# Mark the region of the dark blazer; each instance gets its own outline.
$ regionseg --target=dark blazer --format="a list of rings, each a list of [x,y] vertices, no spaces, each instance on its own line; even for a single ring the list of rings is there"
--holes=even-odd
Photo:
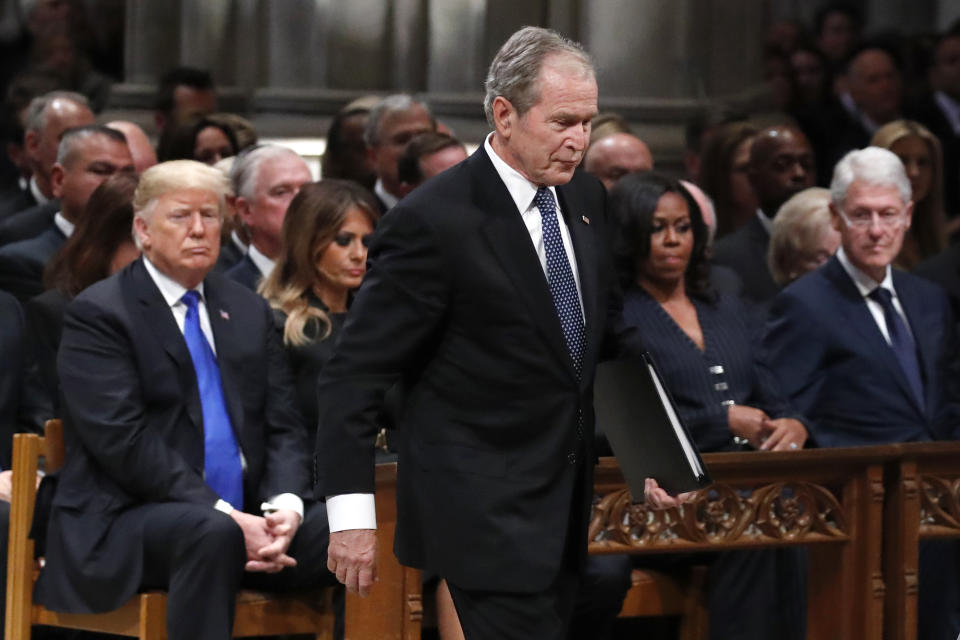
[[[225,275],[229,278],[241,284],[248,289],[255,292],[263,276],[260,271],[249,256],[245,255],[236,265],[226,271]]]
[[[226,241],[221,243],[219,256],[216,264],[214,270],[220,273],[225,273],[240,262],[244,258],[246,254],[230,237]]]
[[[112,524],[140,504],[172,501],[214,507],[218,497],[203,481],[204,443],[201,406],[192,359],[173,315],[140,259],[83,292],[67,307],[58,361],[63,396],[67,455],[53,503],[47,542],[47,563],[37,587],[37,600],[60,611],[101,611],[116,608],[139,588],[142,574],[142,530],[121,530]],[[305,436],[286,357],[273,326],[273,314],[264,300],[221,276],[210,274],[205,281],[204,289],[228,411],[245,459],[244,507],[255,513],[263,500],[286,491],[304,496],[310,485]]]
[[[642,288],[636,287],[624,292],[624,322],[639,329],[630,339],[635,344],[622,345],[629,351],[645,349],[651,353],[677,405],[679,415],[702,451],[736,450],[728,420],[729,402],[761,409],[774,419],[785,417],[799,418],[776,388],[770,373],[756,364],[756,342],[748,312],[744,304],[734,296],[720,294],[714,302],[692,298],[703,334],[705,349],[701,351],[663,307]]]
[[[22,189],[18,186],[14,189],[5,193],[3,198],[0,202],[0,221],[5,220],[21,211],[34,207],[37,203],[30,188]]]
[[[792,283],[773,302],[763,343],[762,359],[771,367],[784,393],[809,420],[808,429],[819,446],[849,446],[914,441],[951,437],[958,426],[955,399],[956,360],[952,315],[943,289],[921,278],[894,269],[893,282],[918,347],[926,395],[923,408],[917,403],[894,353],[877,326],[865,301],[836,256],[823,266]]]
[[[779,290],[770,273],[767,263],[770,235],[755,214],[743,227],[717,241],[714,248],[713,259],[716,264],[726,266],[736,272],[743,284],[742,295],[746,299],[756,303],[763,303],[773,298]]]
[[[376,413],[390,384],[402,377],[407,391],[400,420],[400,472],[395,550],[402,563],[431,571],[466,589],[523,592],[543,591],[556,578],[568,543],[573,563],[584,560],[593,459],[592,375],[612,318],[620,316],[607,240],[605,193],[597,179],[580,172],[557,190],[576,254],[586,319],[586,339],[582,379],[577,379],[541,264],[513,200],[482,147],[467,160],[431,180],[405,198],[381,220],[369,256],[371,267],[355,298],[333,356],[323,370],[319,384],[319,424],[316,462],[317,496],[373,491]]]
[[[943,159],[943,177],[944,183],[945,205],[947,212],[952,215],[960,215],[960,135],[955,133],[949,121],[935,100],[933,94],[926,94],[913,108],[912,117],[926,126],[940,140]]]
[[[43,204],[39,204],[12,215],[0,224],[0,246],[6,245],[36,237],[54,225],[53,221],[56,212],[60,210],[60,201],[55,199]]]
[[[24,318],[20,305],[13,296],[0,292],[0,360],[3,364],[0,368],[0,468],[6,470],[11,468],[12,436],[16,431],[22,392],[23,370],[25,362]]]
[[[56,225],[51,224],[49,228],[36,237],[0,247],[0,289],[10,292],[23,302],[45,291],[42,280],[45,266],[65,242],[66,238]]]
[[[26,302],[23,308],[27,326],[26,333],[30,359],[25,382],[30,397],[31,407],[30,423],[36,428],[41,428],[47,419],[59,417],[60,387],[56,364],[57,353],[60,344],[64,314],[70,298],[58,289],[50,289]]]
[[[960,318],[960,245],[952,245],[940,253],[928,259],[916,267],[913,272],[915,274],[937,283],[946,290],[950,300],[955,320]]]

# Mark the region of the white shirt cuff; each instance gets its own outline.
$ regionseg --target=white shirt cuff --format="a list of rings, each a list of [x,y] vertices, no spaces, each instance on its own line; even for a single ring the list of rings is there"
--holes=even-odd
[[[228,515],[231,514],[234,508],[231,504],[221,499],[218,499],[214,506],[215,509],[224,513]]]
[[[261,503],[261,512],[267,513],[281,509],[292,510],[298,514],[302,523],[304,515],[304,508],[302,499],[296,495],[291,493],[284,493],[273,497],[269,501]]]
[[[326,497],[326,506],[330,533],[347,530],[362,529],[376,529],[376,519],[374,494],[354,493]]]

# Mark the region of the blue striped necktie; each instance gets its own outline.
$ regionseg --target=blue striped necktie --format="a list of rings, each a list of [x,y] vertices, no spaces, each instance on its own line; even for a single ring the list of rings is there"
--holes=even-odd
[[[206,484],[234,508],[243,510],[243,477],[241,457],[225,402],[219,368],[212,350],[200,327],[198,308],[199,295],[197,291],[190,290],[183,295],[182,300],[187,307],[184,329],[184,337],[194,365],[202,408],[204,436],[204,475]]]

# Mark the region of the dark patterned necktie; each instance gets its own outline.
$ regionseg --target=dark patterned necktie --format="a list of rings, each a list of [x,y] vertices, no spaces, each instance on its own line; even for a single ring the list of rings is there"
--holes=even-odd
[[[569,354],[573,362],[577,376],[581,377],[585,337],[585,330],[578,293],[572,270],[561,238],[555,202],[552,191],[542,186],[537,192],[534,201],[541,215],[543,240],[546,254],[548,284],[562,328]]]
[[[200,327],[198,308],[199,292],[191,290],[183,294],[182,301],[188,307],[184,327],[184,335],[195,369],[202,410],[204,437],[204,476],[206,484],[234,508],[243,509],[243,485],[241,456],[226,406],[218,364],[210,346]]]
[[[892,295],[890,291],[882,287],[878,287],[869,293],[869,297],[880,304],[883,309],[891,346],[906,376],[911,388],[921,407],[924,407],[924,397],[923,384],[915,342],[913,337],[900,314],[896,310],[892,302]]]

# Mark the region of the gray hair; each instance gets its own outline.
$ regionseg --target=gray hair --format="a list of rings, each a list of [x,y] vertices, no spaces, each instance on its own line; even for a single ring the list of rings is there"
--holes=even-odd
[[[539,76],[544,59],[555,54],[569,55],[581,63],[586,71],[593,75],[594,67],[592,59],[579,44],[562,36],[555,31],[538,27],[527,26],[517,31],[507,40],[494,57],[489,68],[485,82],[484,109],[488,123],[493,127],[493,101],[499,96],[506,98],[522,117],[539,99]]]
[[[25,118],[25,131],[34,131],[41,132],[47,127],[47,112],[52,104],[58,100],[67,100],[83,107],[90,108],[88,99],[81,94],[69,91],[55,90],[34,98],[27,107]]]
[[[392,94],[379,101],[370,111],[364,133],[364,141],[367,146],[371,147],[379,145],[381,140],[383,120],[389,115],[398,112],[408,111],[416,106],[420,106],[426,111],[431,123],[435,124],[435,119],[429,107],[426,103],[419,101],[409,94]]]
[[[134,223],[137,217],[149,222],[160,198],[169,193],[189,189],[198,189],[211,192],[217,196],[221,221],[224,216],[226,197],[231,195],[231,184],[222,172],[208,165],[192,160],[173,160],[154,165],[142,173],[133,199]],[[133,237],[138,248],[143,249],[134,225]]]
[[[842,208],[848,191],[853,182],[860,181],[875,186],[891,186],[897,189],[903,203],[906,204],[911,201],[912,195],[910,183],[902,163],[898,156],[887,149],[873,146],[860,150],[854,150],[847,153],[836,165],[830,186],[831,199],[837,210]]]
[[[775,282],[782,286],[788,284],[795,275],[790,274],[790,268],[794,263],[796,257],[817,244],[825,231],[832,229],[829,205],[831,201],[831,193],[827,188],[811,187],[798,192],[781,206],[774,218],[767,258],[768,266]]]
[[[56,162],[62,166],[70,166],[85,141],[92,137],[103,136],[126,146],[127,142],[124,134],[117,130],[101,125],[86,125],[68,129],[64,133],[59,144]]]
[[[234,193],[238,196],[250,200],[254,197],[259,177],[260,169],[263,162],[280,157],[291,156],[301,159],[299,155],[290,148],[279,145],[267,144],[249,148],[237,156],[230,171],[230,179],[233,184]]]

